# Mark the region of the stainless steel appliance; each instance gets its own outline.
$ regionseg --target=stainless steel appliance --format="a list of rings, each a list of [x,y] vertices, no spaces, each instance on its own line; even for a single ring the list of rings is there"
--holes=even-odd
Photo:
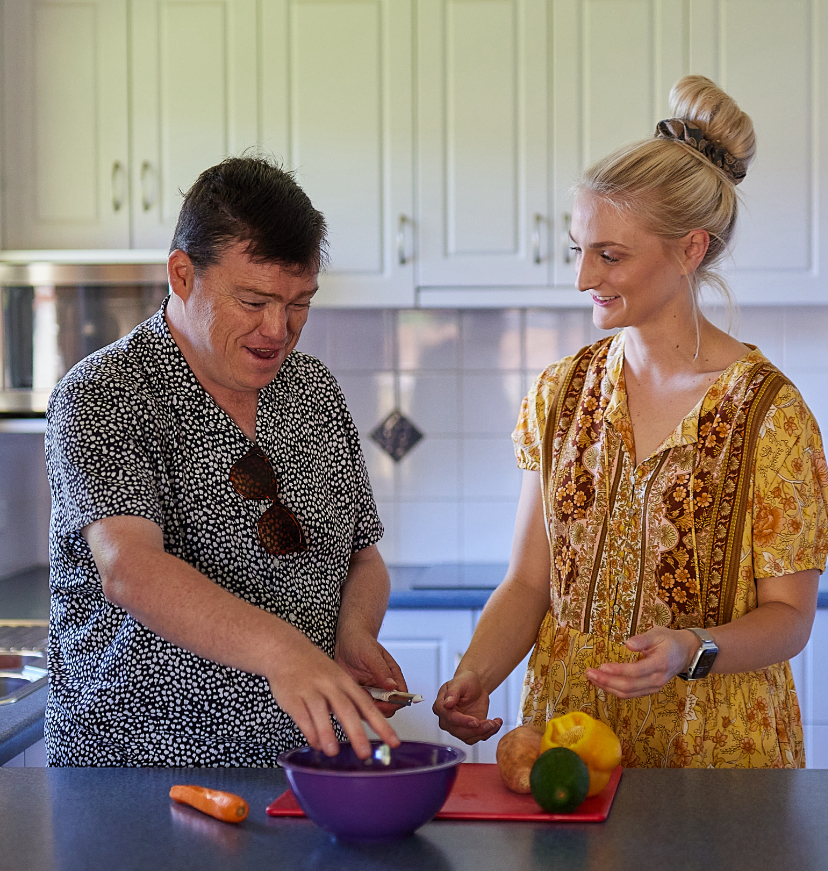
[[[80,263],[35,261],[31,262],[0,262],[0,294],[2,298],[2,322],[0,332],[0,417],[39,417],[44,414],[50,393],[58,381],[76,363],[92,352],[120,338],[155,312],[168,292],[165,263]]]

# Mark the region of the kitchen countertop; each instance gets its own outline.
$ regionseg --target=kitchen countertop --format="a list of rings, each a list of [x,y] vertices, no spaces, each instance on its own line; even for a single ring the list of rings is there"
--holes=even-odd
[[[264,808],[287,787],[282,770],[240,769],[0,769],[0,867],[20,871],[124,871],[180,869],[325,869],[404,869],[410,871],[483,871],[508,868],[517,871],[566,867],[567,871],[641,871],[642,867],[678,871],[776,871],[793,868],[808,871],[825,868],[828,844],[825,808],[828,803],[828,771],[627,770],[623,774],[608,820],[603,823],[567,823],[433,821],[410,837],[385,844],[353,845],[337,841],[306,819],[268,818]],[[194,783],[241,794],[251,805],[250,816],[238,826],[220,822],[168,800],[169,787],[175,783]]]

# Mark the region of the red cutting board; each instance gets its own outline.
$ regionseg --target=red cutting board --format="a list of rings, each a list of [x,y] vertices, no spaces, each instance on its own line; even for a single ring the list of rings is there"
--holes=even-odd
[[[578,822],[601,822],[607,819],[623,769],[620,765],[615,769],[607,786],[601,793],[585,800],[576,811],[566,814],[553,814],[542,811],[531,795],[520,795],[512,792],[503,785],[496,764],[464,763],[458,766],[458,774],[451,792],[435,819],[472,820],[506,820]],[[267,813],[272,816],[304,816],[291,790],[288,790],[267,807]]]

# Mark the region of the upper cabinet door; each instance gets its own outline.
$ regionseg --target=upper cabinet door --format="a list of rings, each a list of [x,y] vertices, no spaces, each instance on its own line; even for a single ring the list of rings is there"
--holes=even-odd
[[[126,0],[6,0],[2,8],[4,97],[3,116],[4,139],[3,224],[5,249],[129,247]]]
[[[690,70],[710,77],[726,90],[752,118],[757,135],[757,156],[738,190],[742,201],[737,226],[737,239],[726,277],[739,302],[824,302],[828,297],[828,114],[824,98],[828,90],[828,63],[819,59],[828,42],[828,5],[822,0],[690,0]]]
[[[281,158],[328,221],[330,266],[320,278],[319,304],[328,305],[414,305],[413,143],[412,136],[412,12],[410,0],[271,0],[262,6],[262,142],[265,149]]]
[[[182,199],[181,193],[187,190],[202,171],[229,155],[257,145],[257,0],[132,0],[130,6],[131,86],[131,123],[132,245],[136,248],[167,248],[170,244]]]
[[[554,285],[573,286],[575,279],[574,256],[570,254],[569,221],[573,199],[573,190],[586,166],[628,143],[652,137],[658,120],[668,117],[668,98],[671,87],[685,72],[685,26],[682,0],[553,0],[553,140],[552,151],[555,231],[550,258],[554,266]]]
[[[417,7],[418,226],[419,236],[418,284],[422,286],[527,286],[548,284],[547,81],[547,4],[542,0],[419,0]]]

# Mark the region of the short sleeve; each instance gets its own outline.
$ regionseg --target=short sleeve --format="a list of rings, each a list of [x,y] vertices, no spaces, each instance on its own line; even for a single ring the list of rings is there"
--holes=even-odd
[[[546,369],[538,376],[523,401],[516,427],[512,434],[518,468],[530,471],[540,471],[540,447],[549,410],[557,395],[563,375],[574,358],[569,355]]]
[[[828,469],[819,428],[811,412],[794,386],[786,385],[780,391],[761,428],[754,473],[752,515],[752,551],[754,576],[758,578],[776,577],[810,569],[824,570],[828,553]]]
[[[143,416],[148,413],[147,403],[128,391],[111,384],[104,390],[94,381],[86,382],[74,381],[60,386],[52,396],[47,415],[46,456],[53,501],[53,532],[61,537],[76,532],[96,520],[115,515],[133,515],[145,517],[162,526],[162,512],[157,483],[153,474],[153,464],[142,435],[148,421],[140,420],[139,406],[143,405]]]

